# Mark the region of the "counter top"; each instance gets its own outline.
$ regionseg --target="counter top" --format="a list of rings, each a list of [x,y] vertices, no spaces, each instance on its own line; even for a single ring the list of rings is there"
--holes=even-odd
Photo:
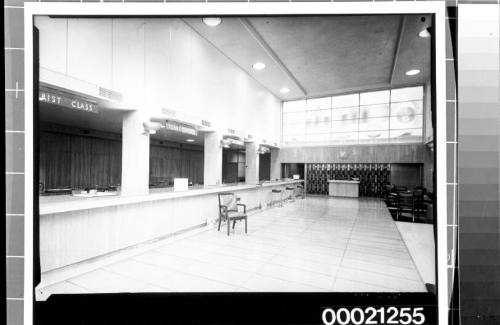
[[[244,184],[224,185],[202,188],[194,188],[187,191],[179,192],[174,192],[173,188],[157,189],[152,189],[148,195],[136,196],[124,196],[118,195],[114,196],[92,197],[77,197],[69,195],[49,196],[41,196],[39,199],[40,203],[39,214],[43,215],[60,213],[100,208],[161,200],[198,196],[212,194],[216,194],[222,192],[247,190],[262,187],[280,186],[290,184],[303,182],[303,180],[284,180],[278,181],[267,182],[257,185]]]
[[[359,181],[351,180],[328,180],[329,183],[346,183],[353,184],[357,184],[361,183]]]

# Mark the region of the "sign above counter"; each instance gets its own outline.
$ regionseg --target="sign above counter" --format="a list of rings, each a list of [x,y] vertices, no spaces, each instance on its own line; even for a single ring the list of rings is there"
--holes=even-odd
[[[39,94],[39,102],[57,105],[71,109],[92,113],[96,114],[100,112],[96,103],[88,100],[80,96],[69,94],[65,94],[58,92],[44,89],[40,89]]]

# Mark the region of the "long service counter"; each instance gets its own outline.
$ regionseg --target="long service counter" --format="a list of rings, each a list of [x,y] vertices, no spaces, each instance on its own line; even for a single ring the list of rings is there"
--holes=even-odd
[[[242,184],[190,190],[182,192],[163,192],[140,196],[110,196],[89,198],[73,197],[69,195],[56,197],[40,197],[40,253],[41,271],[46,272],[137,245],[165,238],[210,224],[219,218],[217,194],[223,192],[234,192],[247,207],[247,212],[257,209],[266,209],[271,201],[276,199],[272,194],[272,189],[281,189],[285,194],[285,187],[303,182],[303,180],[285,180],[252,185]],[[251,219],[248,227],[252,227]]]

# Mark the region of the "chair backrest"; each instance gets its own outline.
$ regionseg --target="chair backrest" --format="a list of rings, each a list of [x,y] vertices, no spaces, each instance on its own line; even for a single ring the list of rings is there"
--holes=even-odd
[[[395,186],[395,190],[396,192],[400,192],[407,191],[407,187],[405,186]]]
[[[414,196],[419,197],[419,198],[423,196],[424,194],[424,190],[422,189],[416,188],[412,191],[414,195]]]
[[[219,213],[222,213],[222,206],[226,206],[228,211],[237,211],[237,200],[235,195],[236,194],[227,192],[225,193],[220,193],[218,194],[219,208]]]
[[[398,209],[400,208],[404,208],[408,209],[409,208],[413,209],[414,207],[414,197],[413,193],[398,193],[397,200]]]

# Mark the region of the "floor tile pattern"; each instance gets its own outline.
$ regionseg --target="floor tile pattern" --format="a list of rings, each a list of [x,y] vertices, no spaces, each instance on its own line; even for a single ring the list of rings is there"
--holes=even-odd
[[[249,234],[244,233],[244,224],[238,224],[228,238],[225,227],[219,232],[213,229],[161,246],[119,262],[47,287],[43,290],[53,293],[125,292],[247,292],[251,291],[288,292],[417,292],[425,291],[425,287],[405,244],[383,201],[377,199],[355,198],[335,198],[311,196],[249,216]]]

